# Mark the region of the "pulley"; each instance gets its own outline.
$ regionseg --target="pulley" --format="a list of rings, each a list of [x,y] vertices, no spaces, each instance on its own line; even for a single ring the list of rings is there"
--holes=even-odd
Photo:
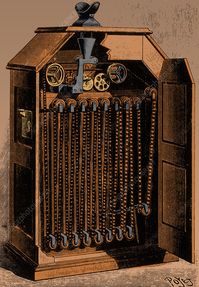
[[[92,90],[92,89],[94,85],[93,79],[89,76],[84,75],[83,82],[83,89],[84,91],[88,91]]]
[[[127,76],[127,70],[125,66],[123,64],[119,63],[114,63],[108,67],[107,73],[111,81],[116,84],[120,84],[124,82],[126,80]]]
[[[100,73],[96,75],[94,81],[94,86],[98,91],[103,92],[109,89],[110,85],[110,81],[107,75],[103,73]]]
[[[55,87],[56,87],[62,84],[65,78],[65,74],[64,69],[61,65],[57,63],[52,63],[54,64],[49,65],[46,70],[46,79],[49,85]]]

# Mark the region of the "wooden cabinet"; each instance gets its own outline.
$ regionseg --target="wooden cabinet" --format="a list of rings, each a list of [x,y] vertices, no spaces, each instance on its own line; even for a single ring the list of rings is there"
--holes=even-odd
[[[176,255],[192,263],[194,259],[194,85],[192,76],[186,59],[169,59],[151,37],[151,30],[138,28],[72,27],[38,28],[35,37],[7,64],[11,74],[10,116],[11,137],[10,182],[10,238],[7,247],[30,266],[35,280],[122,268],[126,267],[177,260]],[[93,64],[91,54],[84,62],[84,75],[82,92],[76,93],[70,92],[77,81],[79,64],[77,57],[82,57],[78,44],[82,34],[95,39],[92,55],[97,58],[97,62]],[[63,76],[60,85],[55,83]],[[122,72],[123,81],[119,80]]]

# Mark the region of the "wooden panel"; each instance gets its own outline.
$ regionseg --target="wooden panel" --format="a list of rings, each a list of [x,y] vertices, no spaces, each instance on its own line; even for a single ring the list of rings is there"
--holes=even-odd
[[[159,77],[163,62],[165,58],[165,54],[164,56],[157,48],[147,37],[143,37],[143,61],[145,65],[146,65],[156,78],[158,78]]]
[[[39,69],[41,68],[65,42],[74,34],[72,33],[40,33],[35,36],[14,58],[9,62],[7,67],[9,68],[13,68],[17,66],[34,68]]]
[[[12,84],[17,87],[27,88],[31,89],[35,89],[35,83],[36,81],[35,76],[35,72],[33,71],[13,71],[14,78],[13,79],[14,83]]]
[[[13,227],[11,231],[11,243],[19,250],[25,254],[33,260],[35,259],[35,252],[34,243],[31,237],[29,236],[25,233],[19,228],[17,227]]]
[[[28,168],[33,168],[34,166],[34,162],[32,160],[32,148],[28,146],[23,145],[19,143],[18,143],[11,145],[11,163],[13,163],[13,162]]]
[[[186,169],[182,168],[163,162],[163,196],[162,200],[163,218],[163,222],[180,230],[186,232]],[[177,216],[175,215],[177,212]]]
[[[193,170],[192,149],[192,143],[193,135],[192,124],[193,120],[192,115],[193,94],[192,90],[193,84],[191,75],[187,65],[187,61],[183,59],[166,59],[163,64],[160,76],[159,83],[158,114],[158,206],[158,241],[160,247],[190,262],[194,262],[194,246],[191,241],[194,241],[194,194],[192,194],[192,174]]]
[[[169,142],[174,143],[180,145],[185,145],[186,143],[186,109],[187,111],[186,102],[186,89],[184,85],[172,84],[164,84],[163,87],[163,92],[164,96],[162,100],[163,100],[163,140]]]
[[[142,60],[142,36],[137,36],[119,35],[121,36],[115,35],[107,35],[105,39],[102,41],[101,45],[110,50],[107,52],[109,61],[110,60]]]
[[[48,92],[46,94],[46,98],[47,104],[46,102],[47,107],[48,109],[53,100],[57,97],[58,93],[54,93]],[[43,106],[43,102],[41,98],[40,105],[41,109],[45,108]],[[37,116],[39,116],[38,114]]]
[[[100,92],[102,93],[96,92],[87,92],[85,93],[79,94],[77,98],[78,100],[83,99],[94,99],[99,100],[100,98],[107,99],[112,97],[112,95],[108,92]]]
[[[184,147],[175,145],[171,143],[163,142],[162,140],[162,145],[161,156],[165,161],[170,162],[170,161],[175,165],[181,166],[185,166],[186,165],[187,155],[186,150]]]
[[[34,228],[33,224],[34,220],[34,214],[35,206],[34,201],[33,178],[33,172],[32,170],[17,164],[14,164],[14,225],[20,227],[24,232],[32,237],[33,237],[34,233]]]
[[[60,63],[58,64],[69,63],[74,63],[72,62],[76,63],[76,61],[77,57],[81,56],[81,54],[80,50],[61,50],[56,53],[57,54],[53,57],[53,61],[56,62]]]

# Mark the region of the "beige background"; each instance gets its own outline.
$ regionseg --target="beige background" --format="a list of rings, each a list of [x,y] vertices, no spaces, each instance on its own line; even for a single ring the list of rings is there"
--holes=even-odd
[[[74,5],[78,2],[73,0],[60,0],[56,1],[48,0],[17,0],[13,1],[9,0],[1,0],[0,17],[0,235],[0,240],[5,241],[7,237],[8,197],[8,166],[9,146],[8,142],[9,128],[9,72],[5,68],[7,63],[34,35],[34,30],[39,26],[58,26],[72,24],[76,18],[76,14],[74,11]],[[199,86],[199,0],[135,0],[131,1],[125,0],[101,0],[101,6],[96,18],[105,26],[127,26],[142,27],[147,26],[154,32],[153,37],[169,57],[184,57],[188,58],[196,84],[196,92]],[[195,179],[196,201],[199,202],[199,195],[198,191],[199,187],[199,165],[197,161],[199,158],[199,99],[196,93],[196,168]],[[195,270],[199,267],[187,265],[183,262],[172,266],[177,273],[184,265],[184,268],[191,268],[192,275],[195,279]],[[199,257],[199,248],[198,228],[196,234],[196,242],[197,262]],[[168,286],[157,282],[152,284],[148,281],[148,285],[133,285],[136,286]],[[199,210],[196,209],[196,222],[199,222]],[[0,286],[5,286],[5,284],[1,285],[1,279],[4,277],[0,277]],[[103,284],[96,286],[104,286]],[[43,284],[37,286],[44,286]]]

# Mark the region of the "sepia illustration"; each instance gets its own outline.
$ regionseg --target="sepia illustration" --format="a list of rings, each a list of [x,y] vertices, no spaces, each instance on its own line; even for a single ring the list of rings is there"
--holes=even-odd
[[[149,27],[114,27],[102,25],[98,19],[101,6],[99,2],[80,2],[75,4],[76,19],[71,25],[52,26],[49,18],[49,26],[36,28],[34,37],[8,62],[7,67],[10,73],[10,142],[9,195],[9,238],[5,246],[6,251],[18,264],[22,264],[29,279],[36,281],[123,269],[147,266],[178,261],[182,259],[190,263],[196,263],[195,231],[195,85],[191,69],[186,58],[169,57],[155,40]],[[195,286],[191,278],[165,277],[164,286]]]

